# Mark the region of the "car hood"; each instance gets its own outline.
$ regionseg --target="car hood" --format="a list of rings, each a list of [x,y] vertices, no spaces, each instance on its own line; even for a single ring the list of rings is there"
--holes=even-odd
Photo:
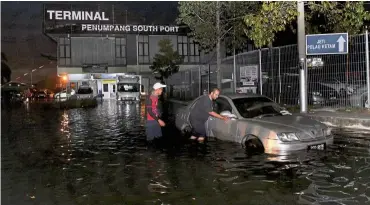
[[[252,119],[252,121],[262,125],[263,127],[271,129],[275,131],[276,132],[308,132],[306,131],[321,129],[326,128],[326,126],[320,122],[312,119],[308,117],[300,115],[286,115],[284,116],[279,116],[260,118],[261,119],[256,118]]]

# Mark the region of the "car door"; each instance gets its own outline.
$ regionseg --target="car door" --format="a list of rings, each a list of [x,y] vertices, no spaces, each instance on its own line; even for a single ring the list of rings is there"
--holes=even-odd
[[[236,135],[237,129],[237,121],[235,120],[230,120],[226,122],[225,121],[211,116],[208,121],[208,127],[210,131],[212,131],[213,134],[216,138],[228,141],[233,141],[233,140]],[[233,113],[232,107],[229,101],[224,97],[219,97],[215,102],[214,111],[219,114],[224,111],[228,111],[232,113]]]
[[[198,101],[200,98],[199,96],[198,98],[194,100],[191,104],[183,108],[172,108],[175,109],[180,109],[180,112],[177,113],[176,120],[176,125],[177,123],[179,127],[183,126],[185,124],[190,124],[190,120],[189,119],[191,111],[191,110]]]

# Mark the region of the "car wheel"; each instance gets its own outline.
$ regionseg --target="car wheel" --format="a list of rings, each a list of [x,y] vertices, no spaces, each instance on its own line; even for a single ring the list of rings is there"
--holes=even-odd
[[[340,89],[339,95],[342,97],[346,96],[347,93],[345,89]]]
[[[188,125],[184,125],[182,130],[181,131],[182,135],[186,137],[190,137],[192,133],[192,129],[191,126]]]
[[[254,136],[246,136],[242,142],[242,145],[244,149],[245,149],[248,154],[257,154],[264,153],[264,147],[262,143],[259,139],[258,137]]]

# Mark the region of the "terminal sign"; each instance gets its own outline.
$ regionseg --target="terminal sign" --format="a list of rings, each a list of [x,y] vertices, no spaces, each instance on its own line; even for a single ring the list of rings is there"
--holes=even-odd
[[[90,11],[72,10],[50,9],[45,9],[45,19],[44,28],[45,30],[62,29],[66,27],[70,28],[74,26],[79,28],[76,29],[84,33],[149,33],[153,34],[158,33],[179,33],[179,26],[167,25],[144,25],[122,24],[116,21],[112,21],[113,17],[112,18],[113,13],[102,11]],[[70,32],[73,29],[69,29]]]
[[[335,33],[331,34],[324,34],[306,35],[306,54],[309,55],[316,55],[337,54],[347,54],[348,52],[348,33]]]

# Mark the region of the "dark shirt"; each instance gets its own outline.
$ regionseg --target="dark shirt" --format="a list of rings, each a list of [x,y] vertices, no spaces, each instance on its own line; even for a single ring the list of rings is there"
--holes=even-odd
[[[190,113],[190,118],[191,122],[205,123],[208,120],[209,116],[209,112],[212,112],[213,110],[213,105],[212,101],[207,94],[206,96],[202,96],[196,103]]]

